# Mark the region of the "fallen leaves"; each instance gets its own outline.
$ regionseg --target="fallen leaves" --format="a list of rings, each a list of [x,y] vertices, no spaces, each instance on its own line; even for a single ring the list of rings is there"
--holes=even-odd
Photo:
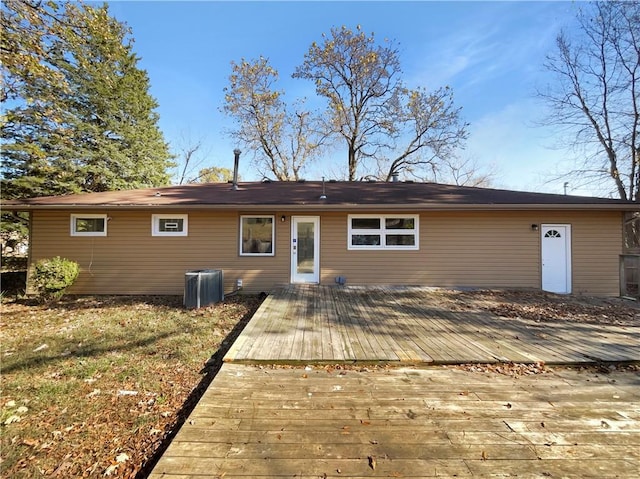
[[[542,323],[547,322],[567,321],[606,325],[629,326],[640,326],[640,307],[635,303],[617,298],[606,298],[583,296],[560,295],[536,290],[488,290],[456,291],[444,290],[437,293],[447,307],[457,310],[482,309],[504,318],[518,318],[527,319]]]
[[[103,472],[103,476],[110,476],[116,472],[119,466],[118,464],[112,464]]]
[[[30,447],[37,447],[39,443],[39,442],[33,439],[31,439],[27,438],[22,441],[22,445],[24,445]]]
[[[13,423],[21,421],[22,418],[19,416],[14,414],[5,419],[3,422],[4,425],[8,425]]]
[[[472,363],[446,366],[447,368],[461,370],[478,373],[495,373],[516,378],[525,376],[549,373],[551,370],[542,362],[538,362],[534,363],[490,363],[482,364]],[[463,391],[460,395],[464,395]]]
[[[94,390],[87,394],[86,396],[87,398],[91,398],[96,396],[100,394],[101,392],[101,390],[99,389],[94,389]]]
[[[117,395],[120,396],[134,396],[138,395],[138,391],[126,390],[119,390]]]
[[[1,417],[0,424],[7,426],[14,423],[20,422],[29,410],[25,405],[18,406],[16,400],[10,400],[5,403],[2,409],[2,413]]]
[[[3,364],[3,385],[2,428],[2,469],[9,476],[24,476],[23,469],[32,468],[41,476],[81,477],[88,476],[134,477],[162,442],[184,417],[183,405],[202,378],[203,365],[241,318],[256,305],[231,303],[195,311],[183,311],[178,303],[158,298],[106,298],[77,298],[49,308],[25,303],[2,304]],[[581,306],[575,299],[536,292],[484,292],[443,292],[443,307],[489,310],[505,318],[518,317],[540,322],[561,320],[597,322],[603,324],[639,324],[638,308],[607,300],[598,301],[587,299]],[[302,378],[331,377],[330,392],[343,394],[342,377],[357,371],[385,371],[389,365],[331,364],[307,366],[261,365],[266,369],[305,369],[298,373]],[[544,364],[495,363],[448,366],[474,372],[493,373],[515,377],[545,373],[549,371]],[[338,434],[348,435],[375,430],[364,414],[358,425],[338,429]],[[380,473],[385,460],[384,456],[367,456],[363,453],[360,464]],[[175,348],[175,343],[165,342],[165,338],[180,337],[180,344],[194,341],[193,349]],[[456,391],[462,399],[471,394],[462,384]],[[497,407],[509,409],[515,406],[503,401]],[[599,427],[605,429],[613,426],[604,420]],[[173,322],[177,325],[173,330],[162,329]],[[379,441],[371,439],[369,445],[377,445]],[[484,450],[481,459],[489,460]],[[416,415],[409,409],[408,417]],[[639,368],[635,364],[624,368]]]
[[[165,297],[69,297],[54,305],[32,304],[28,301],[2,302],[1,330],[3,354],[3,385],[0,423],[2,427],[0,451],[3,477],[88,477],[125,478],[144,477],[150,472],[144,469],[158,448],[184,418],[183,409],[208,370],[206,363],[239,321],[246,321],[259,304],[257,297],[247,296],[196,311],[182,309],[181,298]]]

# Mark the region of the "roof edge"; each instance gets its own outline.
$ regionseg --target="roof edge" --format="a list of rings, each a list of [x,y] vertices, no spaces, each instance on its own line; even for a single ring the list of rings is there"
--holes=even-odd
[[[325,205],[319,204],[238,204],[228,205],[190,204],[167,204],[145,205],[123,204],[69,205],[60,204],[56,205],[2,204],[2,210],[25,212],[37,210],[102,210],[106,209],[125,210],[202,210],[225,211],[269,211],[278,210],[319,212],[320,211],[353,211],[356,207],[359,211],[364,210],[390,211],[394,210],[413,211],[501,211],[561,210],[638,211],[640,205],[632,203],[610,204],[546,204],[542,203],[530,204],[449,204],[445,203],[437,204],[370,204],[366,205],[354,203]]]

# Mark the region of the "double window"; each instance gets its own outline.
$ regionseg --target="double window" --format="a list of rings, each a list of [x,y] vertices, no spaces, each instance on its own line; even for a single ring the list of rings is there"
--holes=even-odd
[[[240,256],[274,256],[274,216],[246,216],[241,216],[240,223]]]
[[[391,250],[415,250],[419,249],[418,240],[418,215],[348,215],[348,249],[353,250],[361,249],[368,250],[386,249]]]
[[[71,214],[71,236],[107,236],[107,214]]]
[[[152,236],[188,236],[188,215],[184,214],[154,214],[152,217]]]

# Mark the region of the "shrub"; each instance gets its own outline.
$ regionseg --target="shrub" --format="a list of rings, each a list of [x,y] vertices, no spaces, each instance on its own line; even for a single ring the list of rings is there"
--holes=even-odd
[[[59,299],[63,296],[66,289],[74,283],[78,276],[79,272],[79,265],[75,262],[58,256],[50,259],[45,259],[41,260],[36,263],[33,277],[34,283],[41,297],[46,300],[55,300]]]

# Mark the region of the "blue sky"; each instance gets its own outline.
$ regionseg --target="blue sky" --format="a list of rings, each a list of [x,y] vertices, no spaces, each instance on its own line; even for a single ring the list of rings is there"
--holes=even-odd
[[[160,126],[173,148],[201,140],[200,166],[232,167],[234,143],[225,133],[233,124],[220,112],[232,62],[265,56],[280,73],[280,85],[289,100],[302,96],[314,97],[313,86],[303,80],[292,79],[291,75],[313,41],[321,42],[321,35],[333,27],[361,25],[364,31],[380,38],[392,38],[399,47],[404,80],[411,87],[422,86],[433,89],[447,84],[453,88],[456,104],[463,107],[463,116],[470,124],[470,137],[461,156],[498,170],[495,186],[520,190],[562,192],[562,181],[548,184],[549,174],[571,165],[570,153],[552,148],[556,141],[554,129],[534,126],[544,114],[544,106],[534,97],[535,89],[552,80],[542,67],[545,55],[553,50],[555,38],[561,28],[572,28],[577,6],[575,2],[485,2],[385,1],[329,2],[167,1],[110,1],[111,14],[131,27],[141,68],[147,70],[151,83],[151,94],[159,101]],[[241,173],[243,180],[260,179],[249,165],[249,156],[243,155]],[[331,174],[318,165],[306,178],[314,179]],[[593,193],[569,186],[569,191],[575,194]],[[339,159],[347,155],[337,149],[331,154]]]

